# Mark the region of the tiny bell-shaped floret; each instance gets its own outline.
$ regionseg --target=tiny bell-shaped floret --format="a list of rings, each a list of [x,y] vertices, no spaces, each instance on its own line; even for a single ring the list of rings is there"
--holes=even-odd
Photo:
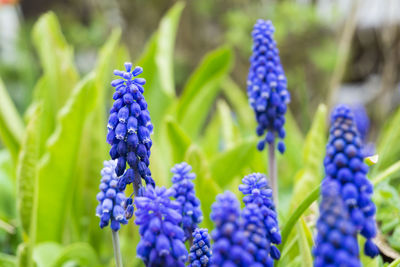
[[[202,229],[204,228],[198,229],[197,227],[192,234],[193,238],[193,244],[190,249],[189,258],[189,267],[206,267],[210,266],[210,261],[212,253],[211,248],[210,241],[210,237],[207,229]]]

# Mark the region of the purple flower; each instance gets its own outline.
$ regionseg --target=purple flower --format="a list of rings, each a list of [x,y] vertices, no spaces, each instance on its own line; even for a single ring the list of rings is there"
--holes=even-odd
[[[267,266],[268,267],[272,267],[274,264],[273,258],[279,259],[280,253],[276,247],[272,246],[270,240],[266,236],[266,230],[264,226],[263,220],[263,216],[258,205],[254,203],[250,203],[245,206],[242,212],[242,216],[244,223],[244,232],[249,242],[248,243],[246,249],[254,258],[254,262],[252,266],[257,267]]]
[[[192,232],[196,229],[198,224],[202,221],[203,217],[202,212],[200,208],[200,200],[196,197],[193,183],[191,180],[195,179],[196,175],[194,173],[190,173],[192,167],[183,161],[182,163],[176,165],[170,170],[174,174],[172,178],[173,185],[172,187],[176,193],[172,196],[180,203],[179,209],[182,216],[182,227],[185,233],[185,238],[189,238],[192,234]]]
[[[336,180],[331,179],[329,180],[324,180],[321,186],[321,190],[322,200],[320,204],[320,216],[316,225],[317,231],[317,235],[315,239],[315,245],[313,249],[314,258],[314,267],[337,266],[360,267],[361,265],[358,253],[359,250],[357,240],[357,230],[349,216],[348,211],[341,197],[341,184]]]
[[[351,109],[353,113],[355,122],[358,132],[359,133],[363,143],[362,148],[362,152],[364,157],[368,157],[374,155],[375,153],[375,144],[371,142],[367,142],[369,131],[370,125],[370,121],[366,110],[364,106],[360,105],[356,105],[351,107]]]
[[[246,250],[248,244],[248,240],[243,230],[243,223],[240,217],[240,205],[234,194],[227,190],[226,192],[217,196],[217,201],[213,203],[212,207],[211,218],[214,222],[215,228],[212,232],[212,236],[214,243],[212,247],[213,255],[211,259],[211,266],[236,266],[240,267],[251,266],[254,262],[253,256]]]
[[[139,231],[141,239],[137,247],[137,254],[144,262],[148,266],[174,266],[183,267],[187,259],[188,253],[184,244],[184,233],[180,226],[182,218],[179,212],[179,203],[170,199],[175,193],[173,189],[167,189],[164,187],[158,187],[154,188],[149,184],[143,192],[143,196],[137,196],[134,201],[137,208],[135,213],[136,217],[135,222],[139,227]]]
[[[269,186],[267,181],[266,176],[260,173],[254,173],[244,177],[242,180],[243,184],[239,185],[239,190],[244,194],[243,201],[246,205],[246,206],[252,203],[257,205],[262,216],[262,220],[266,233],[266,237],[271,243],[276,244],[281,244],[281,235],[280,233],[277,215],[273,201],[272,196],[272,190]],[[271,248],[271,257],[275,259],[279,259],[279,252],[277,248],[272,245]]]
[[[198,229],[197,227],[193,233],[193,244],[191,248],[190,247],[189,260],[189,267],[206,267],[210,266],[210,260],[212,252],[211,251],[210,241],[210,237],[207,229]]]
[[[126,185],[134,182],[135,188],[141,187],[141,177],[145,180],[146,184],[155,185],[148,167],[149,163],[150,150],[152,143],[150,136],[153,131],[153,126],[151,122],[147,104],[143,96],[145,79],[136,77],[143,72],[142,67],[136,67],[132,70],[132,63],[125,63],[125,67],[126,71],[115,70],[114,74],[122,78],[114,80],[110,83],[117,90],[112,97],[115,101],[110,111],[109,119],[107,127],[108,129],[107,142],[111,145],[110,154],[111,158],[118,160],[117,166],[115,170],[117,176],[122,176],[119,185],[120,189],[125,189]],[[130,167],[125,171],[127,163]]]
[[[353,116],[350,109],[343,105],[335,107],[331,119],[332,124],[324,162],[326,176],[324,180],[334,180],[340,183],[340,194],[347,209],[352,222],[358,232],[366,238],[367,242],[364,248],[365,253],[371,257],[376,257],[378,250],[371,240],[376,236],[376,224],[375,219],[376,207],[372,200],[373,187],[367,177],[368,167],[363,161],[364,159],[362,151],[362,141],[356,128]]]
[[[102,179],[99,187],[100,191],[97,195],[97,199],[100,203],[96,209],[96,214],[100,219],[100,227],[102,228],[106,226],[111,222],[111,229],[114,231],[118,231],[120,228],[120,224],[127,224],[128,220],[132,217],[133,212],[132,199],[125,196],[123,191],[119,190],[118,185],[118,179],[115,173],[115,169],[117,164],[113,159],[109,161],[104,161],[104,167],[101,172]]]
[[[287,110],[287,105],[290,101],[290,94],[287,88],[287,81],[279,57],[279,52],[276,46],[276,42],[273,38],[274,28],[271,21],[266,21],[259,19],[255,25],[252,33],[253,41],[253,53],[250,59],[250,67],[247,82],[247,92],[250,105],[253,108],[258,125],[256,131],[259,136],[265,135],[258,145],[258,150],[263,150],[266,143],[270,144],[275,142],[275,138],[284,139],[285,135],[284,125],[285,121],[285,114]],[[285,146],[283,141],[279,141],[277,147],[282,154],[285,150]]]

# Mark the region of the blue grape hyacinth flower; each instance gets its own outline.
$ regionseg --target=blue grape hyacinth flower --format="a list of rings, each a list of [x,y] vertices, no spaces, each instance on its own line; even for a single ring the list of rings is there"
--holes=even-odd
[[[259,136],[266,135],[258,144],[258,149],[262,151],[267,143],[271,144],[274,143],[276,138],[282,139],[277,144],[278,150],[282,153],[286,150],[283,141],[285,134],[284,126],[285,120],[285,114],[287,110],[287,105],[290,101],[290,94],[287,88],[287,80],[280,61],[279,52],[277,48],[276,43],[273,37],[274,29],[271,21],[265,21],[260,19],[256,23],[252,32],[253,42],[253,53],[250,59],[250,67],[247,82],[247,92],[250,105],[254,111],[258,125],[256,131]]]
[[[110,154],[111,158],[118,161],[116,169],[115,169],[117,176],[121,176],[119,186],[123,190],[127,184],[134,183],[134,188],[138,189],[141,185],[141,179],[144,179],[147,185],[155,186],[155,184],[148,166],[149,166],[150,149],[152,145],[152,141],[150,137],[153,131],[153,127],[150,117],[146,102],[143,96],[144,90],[145,79],[136,77],[143,72],[142,67],[136,67],[132,69],[132,63],[125,63],[125,67],[126,71],[115,70],[114,74],[122,78],[114,80],[110,83],[116,89],[113,98],[115,100],[110,112],[107,128],[108,128],[107,142],[111,145]],[[125,171],[127,163],[130,167]]]
[[[271,242],[266,237],[266,230],[263,221],[263,216],[258,205],[254,203],[250,203],[245,206],[242,212],[242,216],[244,225],[244,231],[245,235],[249,241],[246,250],[253,256],[254,260],[253,267],[264,267],[262,266],[272,267],[274,264],[273,258],[270,255],[270,250],[273,248],[272,256],[279,258],[280,257],[274,253],[280,253],[276,248],[271,246]]]
[[[266,238],[271,243],[276,245],[281,243],[281,237],[278,220],[277,214],[275,208],[272,197],[272,190],[269,186],[266,176],[260,173],[254,173],[244,177],[242,181],[243,184],[239,185],[239,190],[244,194],[243,201],[247,207],[249,204],[256,204],[259,208],[260,213],[262,216],[262,221],[264,225],[265,230]],[[276,246],[271,245],[270,254],[273,259],[279,259],[280,253]]]
[[[203,229],[196,228],[192,234],[193,236],[193,244],[190,249],[189,258],[189,267],[206,267],[210,266],[210,259],[212,254],[210,242],[210,237],[207,229]]]
[[[243,223],[240,216],[241,216],[240,205],[234,194],[227,190],[226,192],[217,196],[217,201],[213,203],[212,207],[211,218],[215,225],[215,229],[212,231],[211,235],[214,241],[212,248],[213,255],[211,259],[211,266],[235,266],[240,267],[251,266],[254,262],[253,256],[246,250],[248,244],[248,240],[243,230]]]
[[[341,196],[341,186],[338,181],[331,179],[329,180],[324,180],[321,186],[321,192],[322,200],[320,204],[320,215],[316,225],[317,231],[317,235],[315,239],[315,244],[313,248],[314,260],[314,267],[338,266],[357,267],[362,267],[359,258],[359,251],[357,239],[357,231],[349,215],[346,207]]]
[[[200,206],[200,201],[195,194],[194,185],[192,181],[197,176],[193,173],[191,173],[192,167],[183,161],[182,163],[177,164],[170,170],[174,174],[172,178],[173,185],[172,188],[174,189],[175,193],[173,197],[180,203],[180,213],[182,216],[182,227],[185,233],[185,238],[190,238],[193,232],[201,222],[203,218],[202,212]]]
[[[133,210],[132,199],[126,197],[123,191],[119,190],[118,185],[118,179],[115,173],[117,162],[113,160],[108,161],[104,161],[104,167],[101,172],[101,176],[100,191],[97,195],[97,199],[100,203],[96,209],[96,216],[100,217],[100,227],[103,228],[108,225],[111,220],[111,229],[114,231],[118,231],[120,228],[120,224],[127,224],[128,220],[133,216]]]
[[[137,247],[137,255],[144,261],[145,265],[150,267],[163,266],[173,266],[184,267],[187,259],[188,253],[184,244],[184,233],[180,226],[182,218],[179,212],[179,203],[170,199],[175,193],[172,188],[168,189],[164,187],[158,187],[154,188],[149,184],[143,192],[143,195],[135,197],[134,202],[136,206],[135,216],[136,216],[135,222],[139,227],[139,231],[141,239]]]
[[[341,196],[348,211],[351,219],[358,232],[367,239],[364,249],[366,256],[374,257],[379,253],[378,249],[372,240],[376,236],[377,232],[375,217],[376,207],[372,200],[373,187],[367,177],[368,167],[364,162],[364,156],[362,152],[362,141],[356,127],[353,115],[351,111],[347,106],[339,105],[334,110],[331,117],[331,123],[330,134],[326,151],[326,156],[324,160],[325,171],[326,175],[325,180],[337,180],[340,184]]]

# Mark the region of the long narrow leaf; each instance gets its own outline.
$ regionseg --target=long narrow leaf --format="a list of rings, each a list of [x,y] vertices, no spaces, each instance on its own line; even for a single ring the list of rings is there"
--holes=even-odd
[[[0,78],[0,138],[2,142],[7,148],[15,161],[16,161],[19,150],[22,138],[24,131],[24,125],[21,118],[16,109],[15,106],[7,92],[5,86]]]

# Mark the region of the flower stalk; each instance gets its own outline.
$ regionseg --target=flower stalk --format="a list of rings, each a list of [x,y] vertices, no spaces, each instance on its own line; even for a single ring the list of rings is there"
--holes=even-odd
[[[273,143],[268,144],[268,163],[269,173],[271,184],[272,191],[273,195],[273,200],[275,204],[275,207],[278,208],[278,186],[277,167],[276,159],[275,146],[275,142],[271,142]]]
[[[112,239],[114,251],[115,260],[116,264],[116,267],[123,267],[122,258],[122,256],[120,248],[119,240],[118,231],[113,231],[112,229]]]

